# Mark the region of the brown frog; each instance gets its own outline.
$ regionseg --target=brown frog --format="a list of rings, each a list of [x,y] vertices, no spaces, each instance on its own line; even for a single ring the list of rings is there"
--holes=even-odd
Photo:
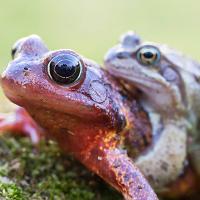
[[[105,56],[105,65],[109,72],[125,85],[127,89],[131,92],[137,89],[139,94],[139,99],[144,109],[148,114],[150,119],[153,131],[153,143],[149,148],[149,150],[140,155],[134,162],[148,179],[153,187],[158,191],[165,191],[168,186],[177,180],[189,173],[188,170],[192,172],[195,177],[200,176],[200,134],[199,127],[200,105],[200,64],[166,45],[150,42],[143,42],[139,36],[131,31],[122,36],[119,44],[110,49]],[[176,182],[174,190],[177,196],[193,191],[191,188],[183,189],[186,185],[191,185],[191,182],[187,180],[179,183],[184,185],[181,190]],[[195,191],[198,193],[200,192],[199,185]],[[195,184],[200,185],[198,179]]]
[[[11,101],[24,108],[18,108],[17,112],[11,115],[0,117],[0,130],[13,131],[29,135],[34,143],[38,143],[41,137],[49,138],[58,142],[62,150],[67,153],[71,153],[90,170],[94,172],[115,188],[122,193],[126,200],[154,200],[158,199],[153,190],[134,163],[128,156],[123,144],[129,132],[139,141],[147,137],[151,143],[151,127],[148,117],[145,113],[137,104],[133,97],[126,93],[125,89],[118,83],[104,70],[95,63],[87,59],[73,51],[68,49],[53,51],[49,51],[42,41],[38,36],[33,35],[17,41],[12,51],[13,60],[8,65],[1,78],[1,84],[6,95]]]

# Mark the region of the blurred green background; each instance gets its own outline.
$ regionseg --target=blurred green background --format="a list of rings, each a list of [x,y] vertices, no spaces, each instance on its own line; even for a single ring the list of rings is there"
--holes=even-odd
[[[32,1],[22,0],[15,1],[7,0],[0,0],[0,71],[2,71],[10,59],[10,49],[14,42],[21,37],[34,33],[39,35],[43,38],[50,49],[69,48],[73,49],[82,54],[101,63],[105,52],[117,42],[120,34],[128,30],[134,30],[141,35],[144,40],[149,40],[168,44],[195,58],[200,60],[200,1],[198,0],[107,0],[36,0]]]

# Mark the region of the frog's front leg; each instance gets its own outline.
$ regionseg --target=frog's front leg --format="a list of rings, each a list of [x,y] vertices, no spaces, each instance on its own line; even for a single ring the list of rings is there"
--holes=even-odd
[[[132,160],[128,157],[127,153],[113,144],[114,145],[104,143],[101,141],[95,144],[90,147],[79,154],[76,154],[76,157],[85,165],[101,177],[107,182],[115,188],[122,193],[126,200],[156,200],[158,199],[156,195],[149,184],[140,171],[135,165]]]
[[[43,129],[34,121],[24,108],[18,107],[14,112],[6,114],[0,114],[0,132],[3,133],[7,132],[14,133],[20,135],[24,135],[30,137],[31,140],[33,144],[38,144],[41,138],[44,133]]]

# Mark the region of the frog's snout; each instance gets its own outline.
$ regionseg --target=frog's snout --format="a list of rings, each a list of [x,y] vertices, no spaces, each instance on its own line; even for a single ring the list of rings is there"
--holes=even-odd
[[[108,67],[109,69],[109,66],[124,60],[131,58],[132,54],[132,52],[118,47],[119,46],[117,46],[113,48],[108,51],[104,58],[104,62],[107,68]],[[117,68],[117,65],[116,66]]]
[[[1,83],[1,85],[5,94],[9,99],[15,103],[15,100],[13,99],[17,99],[15,97],[19,96],[20,91],[20,85],[24,84],[25,86],[27,79],[25,79],[25,75],[24,74],[26,70],[28,70],[27,64],[25,63],[16,65],[16,66],[11,62],[4,71],[1,75],[0,81]]]

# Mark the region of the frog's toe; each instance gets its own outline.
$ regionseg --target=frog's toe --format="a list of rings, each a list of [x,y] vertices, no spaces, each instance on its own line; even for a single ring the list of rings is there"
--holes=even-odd
[[[0,114],[0,132],[3,133],[10,132],[8,133],[13,133],[17,135],[28,136],[33,144],[38,144],[40,141],[44,131],[43,131],[41,127],[39,127],[26,111],[22,108],[18,108],[15,112],[7,114]]]

